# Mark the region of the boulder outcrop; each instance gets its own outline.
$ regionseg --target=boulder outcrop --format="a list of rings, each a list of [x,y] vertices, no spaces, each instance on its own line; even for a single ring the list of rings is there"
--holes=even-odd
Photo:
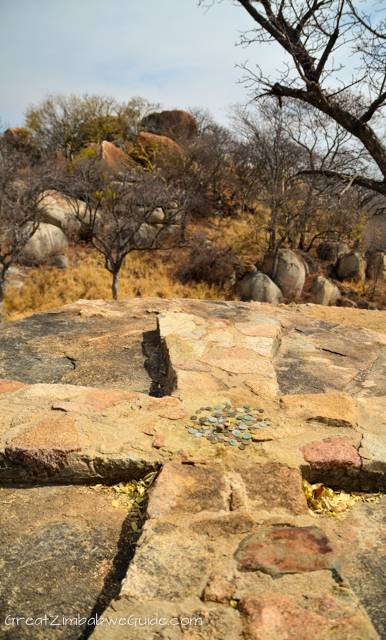
[[[62,254],[67,250],[69,245],[67,237],[60,228],[54,225],[45,223],[40,223],[39,227],[30,239],[24,248],[23,257],[26,262],[36,265],[44,263],[47,260],[58,254]]]
[[[318,245],[317,250],[317,254],[320,259],[325,261],[334,262],[342,255],[349,253],[350,249],[346,244],[336,241],[325,241]]]
[[[236,291],[242,301],[248,301],[252,300],[255,301],[273,303],[280,303],[283,301],[283,297],[282,293],[276,284],[264,273],[258,271],[254,271],[245,275],[237,285]]]
[[[42,209],[40,217],[41,221],[57,227],[63,231],[67,235],[71,236],[79,231],[81,224],[74,214],[79,213],[82,217],[85,214],[86,206],[82,201],[69,199],[65,198],[62,194],[54,190],[43,192],[41,201]]]
[[[159,113],[152,113],[142,119],[141,124],[144,131],[154,134],[169,137],[176,140],[183,138],[189,138],[197,134],[198,130],[198,125],[196,120],[189,114],[182,110],[174,110],[170,111],[163,111]]]
[[[162,135],[157,135],[152,133],[141,131],[137,137],[136,143],[131,151],[131,156],[136,160],[143,163],[150,162],[154,162],[158,165],[162,166],[171,162],[177,162],[181,160],[182,156],[182,149],[177,143],[170,138]]]
[[[340,296],[340,292],[337,286],[327,279],[322,276],[317,276],[314,280],[312,286],[312,299],[311,297],[313,303],[328,306],[332,306],[336,304]]]
[[[130,167],[135,167],[135,164],[131,157],[124,151],[108,141],[104,141],[99,145],[94,145],[94,147],[102,169],[115,176],[119,178],[120,172]]]
[[[286,300],[298,300],[303,290],[306,274],[306,268],[303,260],[296,255],[291,249],[280,249],[275,257],[273,254],[265,254],[261,267],[261,270],[264,274],[268,275],[279,288]]]
[[[363,283],[365,279],[366,265],[366,261],[362,253],[358,250],[354,250],[342,256],[337,260],[336,271],[337,277],[340,281],[351,279],[355,279]]]

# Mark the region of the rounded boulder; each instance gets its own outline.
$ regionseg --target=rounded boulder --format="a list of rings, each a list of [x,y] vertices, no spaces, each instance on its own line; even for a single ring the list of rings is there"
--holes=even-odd
[[[325,306],[335,306],[340,296],[340,292],[338,288],[331,281],[327,279],[322,276],[317,276],[312,283],[312,287],[311,291],[312,295],[311,299],[313,303]]]
[[[282,293],[275,283],[265,274],[259,271],[254,271],[244,276],[238,284],[236,290],[237,293],[242,301],[255,301],[273,303],[277,304],[283,302],[283,297]]]
[[[341,281],[351,279],[355,279],[364,283],[366,268],[366,261],[362,253],[358,250],[355,250],[340,257],[337,262],[336,269],[337,278]]]
[[[302,292],[306,276],[306,267],[302,260],[290,249],[282,249],[277,252],[276,256],[272,254],[265,254],[261,269],[262,272],[269,276],[279,288],[286,299],[291,300],[299,299]]]

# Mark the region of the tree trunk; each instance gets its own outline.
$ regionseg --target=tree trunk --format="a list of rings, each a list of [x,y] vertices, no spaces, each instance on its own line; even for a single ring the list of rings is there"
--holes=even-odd
[[[113,274],[113,278],[112,289],[113,299],[116,300],[118,299],[118,288],[119,276],[119,272],[117,272]]]
[[[5,294],[6,290],[6,278],[4,277],[3,276],[0,280],[0,323],[3,322],[2,311],[2,307]]]

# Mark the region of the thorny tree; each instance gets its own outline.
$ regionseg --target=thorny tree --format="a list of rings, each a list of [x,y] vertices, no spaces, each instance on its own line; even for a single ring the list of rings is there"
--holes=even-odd
[[[184,192],[167,183],[157,170],[151,171],[129,168],[122,165],[118,178],[104,171],[94,151],[86,149],[70,167],[61,185],[61,190],[96,250],[104,256],[105,268],[113,275],[112,286],[113,299],[117,299],[120,270],[127,256],[134,251],[169,250],[181,245],[183,241],[182,232],[185,220],[186,200]],[[167,216],[161,223],[159,219],[164,216],[166,211]]]
[[[367,12],[351,0],[232,0],[233,4],[246,10],[254,22],[254,28],[242,35],[241,44],[248,45],[254,43],[275,43],[283,50],[283,69],[274,81],[258,67],[252,71],[245,64],[246,78],[255,98],[267,95],[298,100],[327,115],[349,134],[352,141],[363,145],[369,160],[366,171],[348,173],[338,170],[319,167],[312,170],[331,178],[336,178],[386,195],[386,150],[381,122],[386,104],[386,20],[378,2],[367,3]],[[198,4],[202,6],[213,4],[216,0],[199,0]],[[339,62],[342,58],[348,60],[348,65]]]
[[[21,259],[26,245],[38,229],[40,222],[40,214],[43,209],[43,191],[52,186],[54,175],[57,170],[56,158],[48,158],[32,149],[21,149],[9,144],[3,134],[0,139],[0,323],[2,319],[2,306],[6,290],[7,278],[11,265]]]

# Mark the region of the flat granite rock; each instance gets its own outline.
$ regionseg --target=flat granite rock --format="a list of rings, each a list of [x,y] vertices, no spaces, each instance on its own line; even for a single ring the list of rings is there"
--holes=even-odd
[[[16,556],[44,567],[47,550],[52,546],[52,562],[59,565],[56,593],[45,590],[40,609],[52,609],[69,572],[96,554],[98,575],[106,575],[106,582],[96,601],[106,620],[90,631],[95,640],[184,640],[300,640],[311,637],[329,640],[377,639],[340,567],[335,542],[311,518],[302,488],[302,476],[338,489],[367,491],[384,486],[385,455],[386,337],[381,333],[334,322],[335,309],[331,309],[331,322],[308,316],[301,305],[289,308],[254,303],[151,299],[82,301],[0,327],[0,439],[0,472],[4,482],[32,482],[48,500],[51,488],[42,484],[127,482],[160,471],[141,506],[140,537],[131,561],[111,590],[112,571],[104,574],[103,555],[89,515],[85,526],[81,513],[60,506],[47,523],[38,509],[36,527],[30,518],[20,537],[6,542],[0,562],[9,585]],[[215,407],[227,419],[227,405],[238,408],[237,415],[260,406],[264,423],[252,428],[247,447],[240,441],[229,446],[188,435],[185,424]],[[354,583],[368,610],[379,616],[380,607],[370,607],[361,553]],[[178,622],[161,624],[148,621],[158,610]],[[124,514],[117,561],[125,543],[129,520]],[[63,630],[63,638],[87,638],[90,634]],[[25,588],[18,568],[17,590],[30,592],[30,580]],[[126,621],[133,615],[148,620],[136,626]],[[7,505],[13,522],[15,494]],[[198,625],[185,621],[192,615],[203,619]],[[38,640],[40,629],[27,630],[32,638]],[[368,537],[373,548],[382,535]],[[10,640],[16,640],[19,629],[7,633]],[[366,546],[366,536],[357,534],[360,544]],[[15,602],[28,602],[12,592]],[[114,498],[110,509],[120,509]],[[372,572],[377,564],[371,555]]]
[[[171,463],[164,466],[150,494],[147,512],[148,518],[161,518],[169,516],[197,513],[204,511],[220,511],[228,509],[227,498],[228,490],[223,476],[219,470],[215,469],[185,466],[179,464]]]
[[[73,419],[69,418],[65,415],[56,415],[51,418],[46,418],[26,428],[20,435],[13,439],[5,449],[5,453],[12,462],[19,464],[36,474],[43,472],[53,475],[64,469],[69,453],[82,450],[81,441]]]
[[[301,573],[327,569],[331,571],[338,578],[340,568],[339,561],[327,537],[319,527],[311,526],[302,528],[297,527],[275,528],[255,533],[243,540],[235,554],[238,570],[242,572],[260,571],[276,578],[289,573]]]
[[[307,640],[314,638],[320,640],[365,640],[376,640],[377,636],[366,618],[360,611],[356,611],[353,617],[350,610],[340,606],[333,598],[324,599],[311,611],[297,605],[293,598],[283,595],[267,593],[261,596],[250,596],[244,599],[241,604],[241,609],[244,622],[244,635],[249,640]]]

